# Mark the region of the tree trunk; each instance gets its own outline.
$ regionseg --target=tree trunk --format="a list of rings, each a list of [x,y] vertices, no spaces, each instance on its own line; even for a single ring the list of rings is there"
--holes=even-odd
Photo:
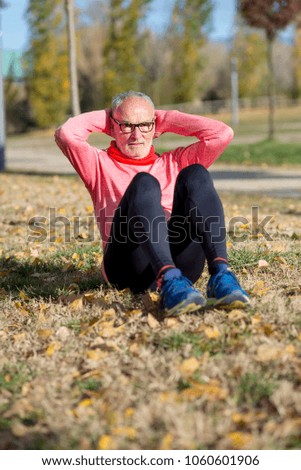
[[[267,44],[268,66],[268,98],[269,106],[268,129],[268,140],[273,140],[275,132],[274,120],[275,110],[275,81],[274,77],[273,54],[273,46],[274,38],[267,35]]]
[[[77,70],[76,57],[76,40],[74,18],[74,0],[65,0],[65,5],[67,22],[68,42],[69,68],[70,77],[71,95],[71,102],[72,116],[80,114],[80,108],[78,86]]]

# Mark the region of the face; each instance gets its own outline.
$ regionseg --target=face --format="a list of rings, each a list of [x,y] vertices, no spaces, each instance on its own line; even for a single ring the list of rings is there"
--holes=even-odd
[[[118,124],[112,119],[111,120],[112,127],[113,131],[112,134],[116,141],[116,144],[118,148],[126,157],[138,159],[146,157],[148,154],[152,145],[155,128],[151,131],[143,134],[138,127],[134,128],[133,132],[127,133],[122,133]],[[129,97],[117,108],[113,112],[113,117],[120,122],[125,122],[135,124],[152,121],[155,115],[153,105],[143,98],[137,97]]]

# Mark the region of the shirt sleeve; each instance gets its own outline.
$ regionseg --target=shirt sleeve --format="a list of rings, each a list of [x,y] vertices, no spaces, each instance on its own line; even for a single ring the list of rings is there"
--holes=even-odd
[[[100,132],[110,135],[110,129],[107,114],[105,110],[84,113],[69,119],[55,131],[55,139],[56,143],[63,153],[69,160],[74,168],[90,191],[93,191],[97,178],[97,172],[99,171],[100,163],[99,159],[101,151],[95,147],[91,146],[87,141],[89,136],[92,132]]]
[[[201,164],[207,168],[218,158],[231,141],[234,134],[232,128],[220,121],[201,116],[188,114],[173,110],[156,110],[156,129],[154,137],[158,137],[166,132],[170,132],[184,136],[196,137],[199,141],[186,147],[180,147],[172,152],[176,159],[181,160],[186,161],[190,164],[195,163]]]

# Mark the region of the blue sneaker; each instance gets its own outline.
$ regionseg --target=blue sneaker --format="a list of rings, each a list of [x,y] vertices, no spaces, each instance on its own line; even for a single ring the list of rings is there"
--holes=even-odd
[[[246,307],[250,302],[249,296],[241,287],[237,278],[227,265],[223,265],[217,273],[211,276],[207,288],[207,298],[208,296],[207,306],[220,307],[225,309],[240,308]]]
[[[160,309],[164,311],[164,316],[177,316],[182,314],[199,310],[205,306],[206,300],[200,293],[198,290],[192,287],[192,283],[189,279],[182,275],[181,271],[175,268],[166,272],[162,281],[162,286],[160,294]]]

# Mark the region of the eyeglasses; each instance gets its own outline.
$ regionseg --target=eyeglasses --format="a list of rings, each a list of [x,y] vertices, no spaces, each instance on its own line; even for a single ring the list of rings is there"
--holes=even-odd
[[[127,134],[134,132],[134,131],[137,126],[142,133],[147,133],[152,131],[154,127],[155,121],[155,119],[151,121],[134,124],[127,122],[120,122],[117,120],[112,116],[111,117],[114,122],[118,124],[122,133]]]

